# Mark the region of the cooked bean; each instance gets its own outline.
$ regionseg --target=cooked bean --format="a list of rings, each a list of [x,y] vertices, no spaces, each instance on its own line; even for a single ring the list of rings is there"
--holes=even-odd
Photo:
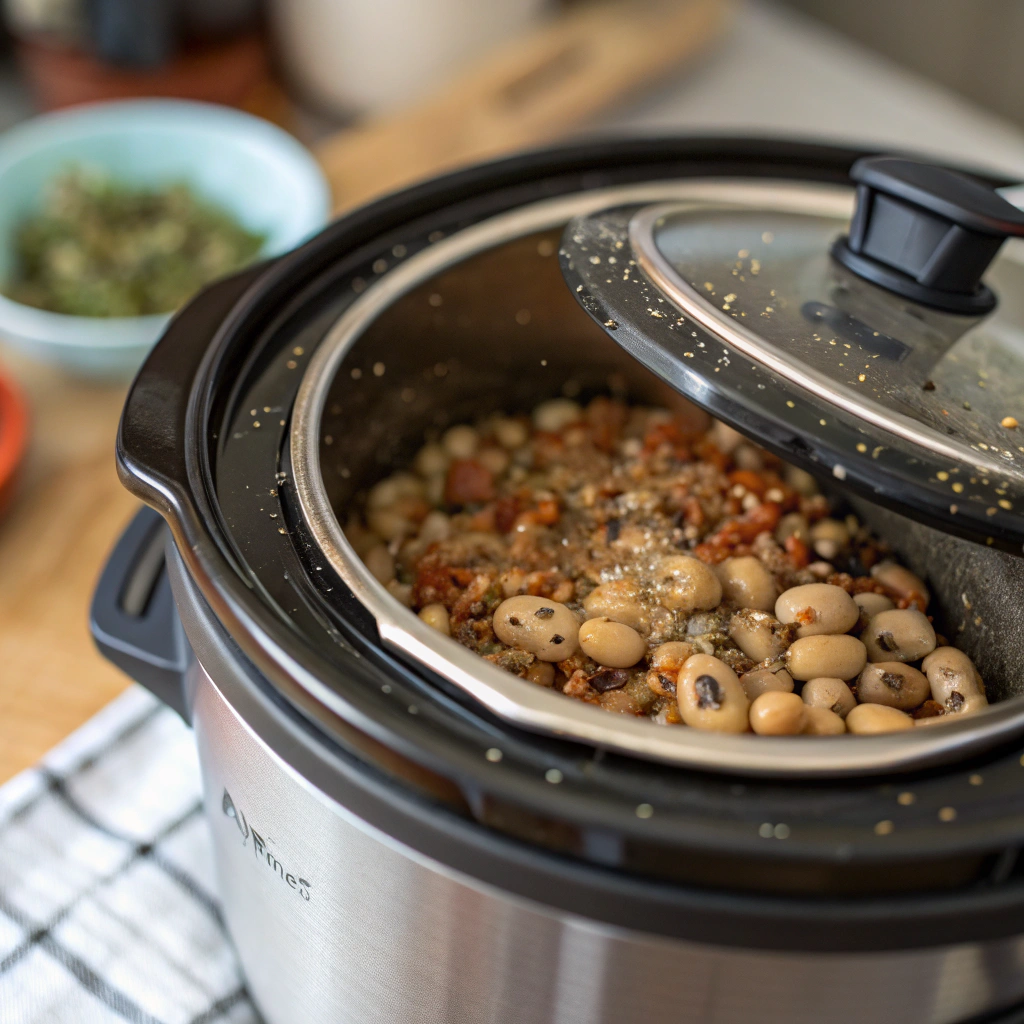
[[[858,700],[863,703],[881,704],[905,710],[911,710],[924,702],[931,692],[926,676],[915,668],[897,661],[869,663],[861,673],[858,682]]]
[[[427,478],[446,472],[451,456],[441,444],[429,443],[422,447],[415,457],[414,466],[418,473]]]
[[[803,700],[808,706],[830,710],[844,720],[857,702],[849,686],[841,678],[817,677],[805,682],[801,694]]]
[[[853,595],[853,600],[868,619],[881,612],[895,609],[895,603],[887,596],[871,592],[866,592]]]
[[[938,648],[923,659],[922,668],[929,682],[932,698],[944,707],[948,714],[970,713],[986,706],[988,702],[981,679],[971,659],[960,650],[948,646]]]
[[[411,473],[398,472],[380,481],[371,488],[367,497],[367,508],[373,510],[388,508],[403,498],[412,498],[423,497],[424,483]]]
[[[824,580],[835,573],[835,567],[829,562],[819,560],[811,563],[807,567],[807,571],[820,580]]]
[[[890,661],[911,662],[922,658],[935,649],[936,639],[934,628],[923,613],[914,609],[894,609],[873,615],[862,635],[869,657],[872,662]]]
[[[792,512],[781,517],[775,531],[775,539],[782,545],[789,537],[794,536],[800,539],[806,539],[809,535],[809,525],[805,516],[798,512]]]
[[[555,670],[553,664],[545,661],[537,660],[526,670],[526,679],[538,685],[549,688],[553,686],[555,677]]]
[[[925,611],[930,600],[929,591],[921,579],[908,569],[894,562],[887,561],[875,566],[871,569],[871,576],[899,599],[914,602],[920,611]]]
[[[382,544],[378,544],[369,550],[363,557],[363,561],[372,574],[380,583],[385,584],[394,579],[395,573],[394,559],[386,547]]]
[[[447,473],[429,477],[425,482],[424,490],[426,499],[431,505],[436,506],[443,504],[446,484]]]
[[[662,558],[655,571],[658,599],[663,606],[674,611],[689,612],[714,608],[722,600],[722,586],[713,569],[698,559],[684,555],[673,555]]]
[[[382,539],[389,542],[406,536],[415,532],[415,526],[409,518],[393,508],[382,508],[367,511],[367,522],[371,529]]]
[[[644,655],[646,648],[644,640],[633,628],[604,616],[585,621],[579,628],[578,636],[580,646],[585,654],[601,665],[617,668],[627,668],[636,664]]]
[[[739,608],[749,608],[767,611],[773,611],[778,592],[774,579],[769,571],[759,559],[753,556],[743,556],[725,559],[718,567],[718,575],[724,600]]]
[[[603,616],[642,632],[649,628],[649,617],[639,598],[639,585],[633,577],[624,577],[598,585],[584,600],[583,605],[588,618],[593,618]]]
[[[851,710],[846,719],[846,726],[849,732],[863,735],[884,733],[907,730],[914,728],[914,721],[910,716],[896,708],[881,704],[866,703],[859,704]]]
[[[428,544],[447,539],[451,532],[451,521],[449,516],[442,511],[434,509],[428,514],[420,525],[419,536],[420,541]]]
[[[558,433],[570,424],[580,421],[583,417],[582,409],[576,402],[565,398],[557,398],[540,403],[533,411],[533,421],[536,429],[543,432]]]
[[[769,613],[753,609],[743,609],[733,614],[729,623],[729,635],[746,656],[757,662],[779,657],[794,639],[794,628],[785,625]]]
[[[778,691],[768,691],[757,697],[750,706],[749,715],[750,723],[754,732],[760,735],[795,735],[803,730],[805,722],[805,705],[798,694]]]
[[[784,470],[784,478],[787,484],[794,490],[805,497],[813,497],[819,494],[819,488],[815,477],[804,470],[792,465],[787,465]]]
[[[822,635],[806,637],[796,640],[786,652],[786,667],[795,680],[808,680],[821,676],[844,679],[852,679],[858,675],[866,663],[866,651],[863,643],[857,638],[844,634],[840,635]]]
[[[445,432],[442,438],[441,443],[444,449],[451,458],[458,459],[469,459],[473,457],[479,445],[479,435],[475,428],[467,425],[458,425],[452,427]]]
[[[503,643],[534,653],[542,661],[555,662],[567,659],[577,651],[579,627],[575,616],[565,605],[545,598],[521,594],[507,599],[498,606],[493,617],[494,632]]]
[[[842,717],[830,709],[812,705],[807,705],[805,709],[805,717],[803,733],[807,735],[838,735],[846,732],[846,723]]]
[[[810,527],[809,535],[813,549],[822,559],[829,560],[835,558],[838,553],[847,547],[850,541],[850,534],[845,524],[837,520],[829,518],[823,518]]]
[[[740,676],[740,681],[748,700],[753,701],[763,693],[774,691],[781,692],[794,692],[794,683],[792,677],[784,668],[776,668],[758,667],[747,672]]]
[[[524,445],[528,439],[529,433],[527,426],[521,421],[509,418],[501,418],[494,425],[494,435],[500,445],[505,448],[510,450],[518,448]]]
[[[607,711],[623,714],[640,715],[643,711],[635,696],[625,690],[618,689],[601,694],[599,701],[600,706]]]
[[[658,645],[650,654],[650,664],[652,669],[658,672],[678,674],[686,660],[695,653],[693,645],[683,641],[671,641]]]
[[[448,611],[442,603],[433,603],[425,606],[419,611],[419,617],[432,628],[445,635],[450,635],[450,619]]]
[[[717,448],[725,454],[731,454],[737,447],[746,441],[744,435],[727,424],[719,420],[714,420],[709,431],[710,438]]]
[[[480,450],[475,457],[477,461],[496,477],[505,472],[509,463],[509,456],[503,449],[493,446],[488,446]]]
[[[824,634],[841,634],[851,629],[859,620],[859,609],[851,596],[839,586],[820,583],[793,587],[783,593],[776,601],[775,612],[780,622],[797,624],[797,637],[803,637]]]
[[[677,698],[681,716],[688,726],[709,730],[736,733],[747,732],[749,703],[737,676],[724,662],[712,656],[697,654],[688,659],[679,674],[677,685]]]
[[[386,588],[391,595],[400,603],[407,607],[411,607],[412,603],[412,585],[401,583],[396,579],[392,579],[386,583]]]

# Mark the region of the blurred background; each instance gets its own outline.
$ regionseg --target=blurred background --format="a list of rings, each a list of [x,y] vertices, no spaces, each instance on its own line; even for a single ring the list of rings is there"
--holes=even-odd
[[[127,383],[177,305],[206,280],[248,259],[272,256],[324,226],[329,217],[386,191],[458,164],[586,133],[722,133],[846,140],[870,147],[926,154],[1024,179],[1024,73],[1018,53],[1024,6],[1010,0],[282,0],[0,0],[0,721],[0,782],[37,758],[127,686],[127,679],[94,653],[86,622],[89,598],[102,561],[135,508],[113,471],[113,442]],[[167,299],[133,305],[84,270],[84,242],[135,261],[134,245],[178,267]],[[185,220],[211,256],[205,277],[182,275]],[[41,251],[64,291],[33,278]],[[61,174],[84,166],[94,175],[70,181]]]

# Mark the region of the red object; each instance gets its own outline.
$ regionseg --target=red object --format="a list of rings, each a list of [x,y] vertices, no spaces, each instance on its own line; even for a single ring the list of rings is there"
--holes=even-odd
[[[227,41],[186,50],[165,66],[151,71],[134,70],[112,67],[77,49],[32,39],[21,39],[18,46],[19,57],[39,103],[47,110],[83,103],[141,97],[165,97],[195,100],[247,108],[270,81],[269,61],[265,40],[256,32]]]
[[[28,418],[26,406],[20,392],[8,377],[0,375],[0,514],[4,511],[9,503],[15,487],[18,470],[27,445],[28,425]]]

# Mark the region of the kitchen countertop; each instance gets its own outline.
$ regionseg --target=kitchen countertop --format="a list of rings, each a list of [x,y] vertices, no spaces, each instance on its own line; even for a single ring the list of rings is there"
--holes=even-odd
[[[128,685],[128,679],[96,655],[87,631],[87,607],[102,560],[135,509],[134,499],[116,485],[112,445],[125,387],[86,385],[0,348],[0,358],[22,383],[31,406],[32,436],[20,494],[0,528],[0,782],[35,760]],[[579,131],[744,133],[849,140],[897,149],[911,148],[1024,177],[1024,132],[811,22],[770,5],[744,4],[728,37],[684,77]],[[0,130],[31,113],[26,96],[10,68],[0,68]],[[74,529],[39,531],[53,502],[74,511]]]

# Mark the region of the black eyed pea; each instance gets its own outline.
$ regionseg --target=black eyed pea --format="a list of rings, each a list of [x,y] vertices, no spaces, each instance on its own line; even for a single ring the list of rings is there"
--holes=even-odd
[[[501,448],[494,446],[488,446],[480,450],[476,456],[476,460],[496,477],[500,477],[508,467],[510,459],[507,453]]]
[[[377,581],[385,585],[395,578],[395,569],[394,558],[383,544],[377,544],[363,555],[363,562]]]
[[[534,408],[532,416],[535,428],[539,431],[545,432],[558,433],[570,424],[580,421],[583,417],[581,407],[574,401],[564,398],[556,398],[541,403]]]
[[[367,497],[367,509],[372,510],[385,509],[394,505],[402,499],[423,497],[423,482],[411,473],[405,472],[398,472],[380,481],[371,488]]]
[[[393,579],[387,582],[386,587],[389,593],[398,601],[406,607],[412,607],[412,585],[400,583],[397,579]]]
[[[442,511],[435,509],[428,513],[420,525],[418,537],[421,542],[428,545],[449,538],[451,531],[451,521],[449,516]]]
[[[451,456],[441,444],[429,443],[422,447],[415,457],[414,464],[415,469],[421,476],[428,478],[445,473],[451,460]]]
[[[477,450],[479,443],[479,434],[473,427],[466,425],[457,425],[447,430],[442,437],[441,444],[444,450],[453,459],[468,459],[473,457]]]
[[[786,626],[768,612],[745,608],[733,614],[729,622],[729,635],[746,656],[757,662],[779,657],[794,639],[794,629]]]
[[[763,563],[756,556],[742,556],[725,559],[717,568],[723,599],[736,607],[773,611],[778,594],[778,590],[773,577]]]
[[[830,518],[823,518],[810,527],[809,535],[812,548],[823,559],[827,561],[835,558],[837,554],[848,546],[850,541],[850,532],[844,523]]]
[[[924,674],[911,666],[895,661],[870,663],[863,670],[858,681],[858,700],[862,703],[871,703],[885,705],[903,710],[910,710],[919,706],[930,697],[929,683]]]
[[[811,636],[798,639],[786,651],[786,667],[795,680],[805,681],[821,676],[847,680],[857,677],[866,663],[867,656],[864,644],[857,638],[845,634]]]
[[[525,444],[529,436],[528,427],[521,421],[509,418],[503,418],[496,421],[494,425],[494,435],[499,444],[504,448],[510,450],[518,448]]]
[[[871,577],[898,597],[908,601],[915,601],[920,611],[925,611],[930,600],[929,591],[921,579],[908,569],[894,562],[886,561],[871,568]]]
[[[627,668],[636,664],[643,656],[646,650],[646,643],[636,630],[622,623],[614,621],[605,615],[585,621],[579,628],[578,635],[580,647],[586,655],[600,665],[616,668]]]
[[[803,700],[808,706],[829,710],[844,719],[857,702],[850,688],[843,679],[829,677],[816,677],[805,682],[801,694]]]
[[[798,512],[792,512],[782,516],[777,524],[774,535],[777,542],[783,545],[789,537],[793,536],[799,539],[806,539],[809,535],[810,526],[805,516]]]
[[[718,449],[725,454],[731,454],[740,445],[746,441],[744,435],[720,420],[714,420],[709,430],[710,438]]]
[[[642,632],[646,632],[651,624],[646,610],[640,601],[639,587],[636,580],[628,576],[598,585],[583,601],[583,607],[589,619],[603,616]]]
[[[887,595],[869,592],[853,595],[853,600],[868,620],[881,612],[895,609],[895,604]]]
[[[579,625],[571,610],[561,603],[536,596],[520,595],[504,600],[493,613],[493,631],[503,643],[533,653],[540,661],[557,662],[570,658],[578,649]]]
[[[851,596],[839,586],[823,583],[793,587],[785,591],[776,601],[775,614],[782,623],[797,624],[797,637],[847,633],[859,620],[859,609]]]
[[[925,658],[921,665],[929,682],[932,699],[943,705],[947,714],[958,714],[971,713],[987,706],[988,702],[981,679],[971,659],[960,650],[950,647],[939,647]]]
[[[794,683],[792,677],[784,668],[757,667],[740,676],[740,682],[749,701],[753,701],[762,694],[768,692],[794,692]]]
[[[840,715],[829,709],[811,705],[806,705],[803,735],[812,735],[825,736],[838,735],[846,732],[846,723]]]
[[[911,662],[922,658],[935,650],[936,638],[934,628],[922,612],[909,608],[884,611],[873,616],[861,636],[867,649],[869,661],[877,662],[890,661]]]
[[[707,610],[716,607],[722,599],[722,586],[713,569],[698,559],[684,555],[671,555],[661,559],[655,570],[656,590],[659,602],[668,609],[688,613],[699,610]]]
[[[679,673],[677,684],[677,698],[680,713],[686,725],[707,730],[734,733],[748,732],[749,724],[748,717],[749,703],[737,676],[725,663],[713,656],[698,654],[688,659]]]
[[[439,474],[429,477],[425,482],[424,495],[428,503],[434,506],[438,506],[443,504],[446,484],[446,474]]]
[[[863,703],[853,708],[846,718],[846,727],[850,733],[864,735],[885,733],[908,730],[914,728],[914,720],[903,711],[883,704]]]
[[[651,653],[649,658],[650,668],[656,672],[678,674],[683,665],[695,652],[693,645],[684,641],[671,641],[658,645]]]
[[[442,603],[432,603],[423,607],[419,613],[420,619],[439,632],[447,636],[450,636],[450,619],[448,611]]]
[[[804,730],[806,707],[798,694],[779,691],[767,691],[756,698],[751,705],[749,713],[750,723],[754,732],[760,735],[796,735]]]
[[[805,497],[813,497],[819,494],[819,489],[816,479],[809,473],[795,466],[787,464],[784,469],[784,479],[787,484],[801,495]]]
[[[553,686],[555,677],[555,672],[554,665],[549,662],[537,660],[526,670],[526,679],[534,684],[549,688]]]

